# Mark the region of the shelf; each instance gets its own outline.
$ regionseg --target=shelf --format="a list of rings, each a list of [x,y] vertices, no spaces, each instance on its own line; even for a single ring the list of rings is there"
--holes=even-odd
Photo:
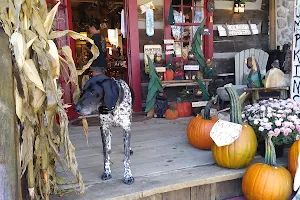
[[[196,86],[199,84],[196,81],[192,80],[173,80],[169,81],[162,81],[162,86],[165,87],[179,87],[184,86],[182,87],[189,86]],[[202,80],[206,86],[207,88],[209,81],[210,81],[213,79],[204,79]],[[140,85],[144,86],[148,86],[149,83],[143,83]]]

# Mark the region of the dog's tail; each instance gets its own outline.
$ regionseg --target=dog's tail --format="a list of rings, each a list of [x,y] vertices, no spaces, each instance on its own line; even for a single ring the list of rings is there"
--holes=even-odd
[[[134,92],[132,88],[132,87],[129,86],[131,94],[132,102],[133,105],[135,98]]]

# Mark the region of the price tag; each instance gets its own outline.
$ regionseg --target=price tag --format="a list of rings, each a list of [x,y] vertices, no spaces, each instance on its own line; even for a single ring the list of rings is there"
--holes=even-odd
[[[199,65],[184,65],[184,70],[189,71],[187,70],[194,71],[195,71],[199,70]]]
[[[165,39],[164,42],[164,44],[174,44],[174,40],[169,39]]]
[[[226,121],[222,120],[218,120],[213,127],[210,133],[210,135],[212,139],[216,144],[219,147],[229,145],[231,144],[239,137],[242,130],[242,125]]]
[[[166,51],[165,53],[166,55],[170,55],[174,53],[174,51]]]
[[[156,71],[159,72],[165,72],[166,71],[166,67],[156,67]]]
[[[174,46],[172,45],[166,45],[166,50],[173,50],[174,48]]]
[[[202,107],[206,106],[206,105],[208,101],[199,101],[197,102],[192,102],[192,107]]]

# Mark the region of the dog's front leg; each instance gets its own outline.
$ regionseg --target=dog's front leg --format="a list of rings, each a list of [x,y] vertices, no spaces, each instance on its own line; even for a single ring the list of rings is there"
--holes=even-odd
[[[102,179],[105,180],[111,179],[112,178],[110,166],[110,162],[111,144],[111,133],[108,127],[102,126],[101,127],[101,133],[103,149],[104,165],[104,171],[102,175]]]
[[[123,132],[124,136],[123,141],[124,139],[124,183],[129,185],[133,183],[134,183],[134,177],[132,175],[130,167],[130,158],[131,150],[130,146],[131,132],[130,127],[125,127],[124,129],[123,127]]]

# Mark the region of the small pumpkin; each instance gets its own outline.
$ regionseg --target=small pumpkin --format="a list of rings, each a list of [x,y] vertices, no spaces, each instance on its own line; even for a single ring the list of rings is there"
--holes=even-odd
[[[174,71],[171,69],[167,69],[164,73],[164,80],[169,81],[169,80],[173,80],[174,78]]]
[[[175,108],[178,112],[178,117],[188,117],[192,115],[192,108],[191,103],[187,102],[183,102],[182,103],[181,98],[177,98],[177,103],[173,104],[170,105],[175,107]]]
[[[231,86],[231,84],[227,84],[229,85],[224,86],[229,96],[230,100],[230,121],[238,124],[242,124],[242,129],[240,136],[232,144],[224,146],[218,147],[213,141],[212,148],[212,153],[215,160],[218,165],[227,168],[242,168],[248,166],[253,159],[255,155],[257,148],[257,139],[254,131],[251,126],[242,123],[242,118],[241,116],[242,110],[241,111],[242,98],[241,101],[237,93]],[[245,96],[243,93],[243,97]]]
[[[178,117],[178,111],[174,108],[176,107],[172,106],[170,108],[166,110],[165,114],[165,118],[169,120],[177,119]]]
[[[242,189],[243,193],[247,200],[284,200],[289,199],[292,193],[292,188],[293,184],[291,175],[288,170],[281,166],[277,166],[276,161],[275,149],[270,136],[265,140],[266,144],[266,150],[264,163],[257,163],[252,165],[247,169],[242,181]]]
[[[210,150],[212,145],[213,141],[210,136],[210,132],[215,123],[217,122],[218,118],[214,116],[210,116],[210,109],[214,100],[215,99],[211,99],[207,104],[204,109],[203,117],[199,115],[191,120],[188,125],[187,128],[187,137],[190,144],[195,147],[204,150]]]
[[[290,172],[292,176],[293,179],[295,176],[296,171],[298,166],[298,156],[300,152],[300,141],[298,140],[296,141],[295,141],[291,147],[290,147],[288,155],[288,169]]]

